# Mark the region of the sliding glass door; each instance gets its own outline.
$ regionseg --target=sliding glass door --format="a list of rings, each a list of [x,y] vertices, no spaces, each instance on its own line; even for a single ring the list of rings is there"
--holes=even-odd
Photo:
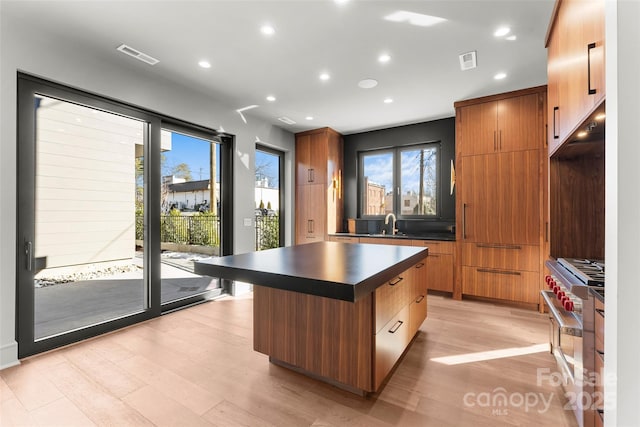
[[[16,247],[17,253],[17,331],[20,358],[148,319],[167,311],[217,295],[222,291],[217,279],[193,275],[193,262],[200,258],[230,253],[232,223],[230,189],[221,183],[231,175],[232,138],[210,130],[184,125],[179,133],[177,124],[157,114],[21,74],[18,85],[18,181]]]

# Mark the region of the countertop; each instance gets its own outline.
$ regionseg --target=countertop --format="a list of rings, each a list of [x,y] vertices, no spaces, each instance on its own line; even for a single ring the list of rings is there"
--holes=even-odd
[[[379,286],[397,276],[427,256],[429,248],[391,245],[359,244],[336,242],[318,242],[216,258],[195,262],[195,273],[258,285],[353,302],[372,292]]]
[[[604,288],[596,288],[590,287],[589,289],[590,293],[594,296],[594,298],[598,300],[604,304]]]
[[[431,240],[452,241],[456,240],[454,233],[442,232],[435,232],[433,233],[429,233],[422,235],[409,235],[403,234],[391,235],[375,234],[353,233],[339,233],[329,234],[330,236],[345,237],[361,237],[374,238],[395,239],[418,240]]]

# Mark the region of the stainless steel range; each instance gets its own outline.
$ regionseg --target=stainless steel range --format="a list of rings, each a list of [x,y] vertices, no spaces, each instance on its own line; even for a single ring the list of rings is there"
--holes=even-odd
[[[593,385],[590,380],[590,373],[595,371],[594,351],[595,339],[594,335],[593,300],[589,293],[589,287],[604,289],[604,262],[600,260],[558,258],[557,261],[547,260],[546,264],[551,274],[545,277],[545,284],[548,289],[541,292],[549,311],[550,325],[550,350],[557,362],[558,368],[563,378],[563,386],[580,427],[592,427],[594,418],[589,415],[593,409],[590,400],[583,396],[593,396]]]

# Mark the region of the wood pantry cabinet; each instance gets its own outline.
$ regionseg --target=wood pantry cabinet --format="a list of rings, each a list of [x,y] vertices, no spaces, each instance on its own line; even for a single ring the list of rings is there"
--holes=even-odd
[[[296,134],[296,221],[296,244],[308,243],[326,240],[328,233],[334,233],[341,230],[343,215],[343,187],[342,181],[343,159],[343,140],[340,134],[329,128],[323,128]]]
[[[593,112],[605,100],[605,0],[557,0],[555,5],[547,35],[546,46],[548,50],[548,121],[549,155],[556,151]]]
[[[533,304],[541,304],[539,293],[544,255],[545,201],[545,118],[546,86],[455,103],[456,111],[456,176],[458,195],[456,200],[457,264],[454,298],[463,294]],[[478,111],[496,111],[496,127],[491,128]]]

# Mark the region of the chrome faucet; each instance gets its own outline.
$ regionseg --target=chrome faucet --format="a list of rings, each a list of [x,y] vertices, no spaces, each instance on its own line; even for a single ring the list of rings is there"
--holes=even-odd
[[[396,217],[393,213],[389,213],[385,218],[385,225],[388,225],[389,223],[389,219],[391,218],[393,219],[392,224],[391,234],[394,235],[396,234],[398,230],[396,228]]]

